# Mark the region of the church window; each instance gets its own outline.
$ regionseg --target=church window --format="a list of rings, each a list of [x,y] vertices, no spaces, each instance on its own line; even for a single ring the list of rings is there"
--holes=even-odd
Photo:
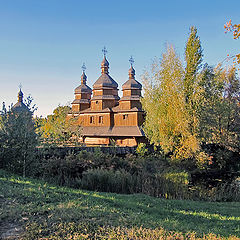
[[[124,114],[123,116],[123,120],[126,120],[128,118],[128,114]]]
[[[103,116],[99,116],[99,123],[103,123]]]
[[[90,123],[94,123],[94,116],[90,116]]]

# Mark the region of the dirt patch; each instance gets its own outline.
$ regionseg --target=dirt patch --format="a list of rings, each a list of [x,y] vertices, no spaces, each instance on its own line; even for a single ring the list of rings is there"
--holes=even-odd
[[[0,240],[8,240],[19,239],[20,235],[23,231],[21,225],[15,222],[3,221],[5,222],[0,222]],[[10,201],[5,199],[4,196],[0,195],[0,209],[8,207],[9,205],[11,206],[14,202],[15,201]]]
[[[22,227],[16,223],[1,223],[0,228],[0,239],[3,240],[9,240],[18,239],[23,231]]]

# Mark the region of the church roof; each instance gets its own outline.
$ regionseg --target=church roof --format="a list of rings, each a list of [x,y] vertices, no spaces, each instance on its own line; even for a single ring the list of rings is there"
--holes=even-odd
[[[102,62],[101,63],[101,67],[109,67],[109,63],[106,58],[106,56],[104,56],[104,58]]]
[[[136,80],[135,79],[135,70],[132,65],[132,64],[131,62],[131,66],[129,70],[129,80],[124,83],[122,87],[123,90],[128,89],[140,89],[140,90],[142,89],[142,85]]]
[[[76,88],[75,89],[75,93],[80,93],[84,92],[91,93],[92,91],[92,89],[88,86],[86,84],[82,84]]]
[[[29,111],[28,107],[22,102],[17,102],[12,108],[12,110],[19,112],[24,111]]]
[[[13,110],[18,112],[27,111],[29,112],[29,108],[23,103],[23,94],[21,90],[21,88],[18,94],[18,102],[12,107],[12,111]]]
[[[116,83],[112,78],[112,77],[105,73],[104,73],[97,79],[98,80],[94,83],[93,88],[105,87],[116,88],[118,87],[117,81]]]
[[[80,85],[76,88],[75,89],[75,94],[86,92],[84,93],[91,93],[92,91],[92,90],[88,85],[87,87],[86,80],[87,82],[87,77],[85,73],[86,68],[84,63],[82,67],[83,71],[83,72],[81,76],[81,85]]]
[[[136,80],[134,79],[130,79],[124,83],[122,87],[123,90],[128,89],[139,89],[141,90],[142,89],[142,85]]]
[[[85,103],[89,103],[89,100],[87,99],[76,99],[71,103],[74,104],[78,104]]]
[[[95,136],[99,137],[100,136],[105,137],[109,136],[128,137],[141,137],[145,136],[144,132],[141,127],[137,126],[124,126],[106,127],[101,127],[97,126],[99,127],[84,127],[82,131],[82,135],[85,136]]]

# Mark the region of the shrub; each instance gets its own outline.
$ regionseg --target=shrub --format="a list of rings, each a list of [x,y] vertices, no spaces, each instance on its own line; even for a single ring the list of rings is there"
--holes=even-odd
[[[136,185],[136,177],[132,175],[128,172],[123,169],[120,169],[116,171],[112,170],[100,169],[90,169],[83,173],[83,174],[82,178],[77,180],[79,187],[84,189],[105,192],[127,193],[134,193],[135,189],[132,188]]]

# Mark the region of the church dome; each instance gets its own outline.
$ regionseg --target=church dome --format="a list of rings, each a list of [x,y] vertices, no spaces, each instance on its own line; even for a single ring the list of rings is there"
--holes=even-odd
[[[101,67],[109,67],[109,63],[106,58],[106,56],[104,56],[104,58],[102,62],[101,63]]]
[[[118,85],[112,78],[112,77],[107,74],[102,74],[97,80],[94,84],[93,87],[94,88],[104,87],[117,88],[118,86]]]
[[[80,85],[76,88],[75,89],[75,94],[79,94],[84,92],[85,93],[91,93],[92,91],[92,90],[88,85],[87,87],[86,80],[87,82],[87,77],[85,73],[86,68],[84,63],[82,67],[83,71],[83,72],[81,76],[81,85]]]
[[[109,76],[108,71],[109,67],[109,63],[106,58],[106,56],[104,56],[103,61],[101,63],[102,74],[97,80],[92,87],[96,89],[97,88],[107,87],[112,88],[117,88],[118,86],[118,84],[113,80],[111,76]]]
[[[87,93],[91,93],[92,91],[92,89],[88,86],[84,84],[81,84],[81,85],[76,88],[75,87],[75,92],[76,94],[86,92]]]
[[[134,79],[130,79],[124,83],[122,87],[123,90],[132,89],[137,89],[141,90],[142,89],[142,85],[136,80]]]
[[[124,83],[122,87],[123,90],[130,89],[137,89],[141,90],[142,89],[142,85],[136,80],[135,79],[135,70],[131,64],[131,66],[129,70],[129,80]]]
[[[12,110],[16,112],[20,112],[24,111],[29,112],[29,110],[27,106],[23,103],[23,94],[21,90],[21,88],[18,94],[18,101],[12,108]]]

